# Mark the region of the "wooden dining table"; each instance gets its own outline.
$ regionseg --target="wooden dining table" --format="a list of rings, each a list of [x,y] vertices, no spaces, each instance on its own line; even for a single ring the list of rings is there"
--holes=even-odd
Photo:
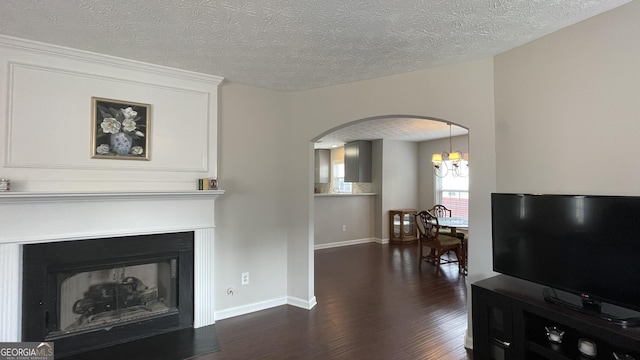
[[[456,229],[461,228],[468,229],[468,219],[460,217],[438,217],[438,223],[440,227],[446,227],[450,229],[453,236],[456,236]]]
[[[468,229],[468,219],[459,217],[438,217],[438,225],[441,227],[445,227],[449,228],[451,232],[451,236],[457,237],[457,228]],[[462,237],[461,235],[460,239],[462,243],[462,253],[463,259],[460,259],[463,264],[463,270],[465,274],[467,273],[468,257],[467,258],[468,250],[468,237],[466,236]]]

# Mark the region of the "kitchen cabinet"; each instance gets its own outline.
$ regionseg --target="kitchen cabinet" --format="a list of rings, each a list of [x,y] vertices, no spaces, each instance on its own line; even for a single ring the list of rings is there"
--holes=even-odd
[[[346,143],[344,147],[345,182],[371,182],[372,178],[372,145],[371,141],[359,140]]]
[[[330,183],[330,165],[331,151],[328,149],[315,149],[315,174],[314,178],[316,183]]]

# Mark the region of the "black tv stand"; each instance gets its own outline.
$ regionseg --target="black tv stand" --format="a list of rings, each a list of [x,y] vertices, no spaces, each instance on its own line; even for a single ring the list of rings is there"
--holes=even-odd
[[[583,297],[581,298],[582,304],[582,308],[587,309],[585,310],[592,311],[598,313],[602,313],[602,303],[599,301],[591,299],[587,297]]]
[[[607,303],[603,303],[585,296],[580,296],[548,287],[543,288],[543,296],[546,301],[566,307],[573,310],[601,318],[619,326],[632,327],[640,326],[640,312],[620,307]]]
[[[586,341],[597,349],[596,359],[625,359],[632,358],[640,360],[640,327],[630,327],[636,320],[637,314],[617,313],[618,309],[611,310],[611,304],[586,301],[585,308],[580,296],[555,291],[555,297],[580,309],[576,311],[570,310],[565,303],[560,304],[545,300],[543,293],[544,286],[504,275],[499,275],[472,284],[473,357],[479,359],[499,360],[522,359],[574,360],[589,358],[581,354],[578,346]],[[552,341],[546,333],[552,328],[563,333],[560,343]],[[606,314],[602,316],[592,316],[596,314]],[[611,320],[611,314],[616,318]]]

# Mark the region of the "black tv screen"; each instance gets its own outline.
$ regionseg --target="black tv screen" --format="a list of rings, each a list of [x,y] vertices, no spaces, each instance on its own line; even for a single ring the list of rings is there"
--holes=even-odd
[[[640,311],[640,197],[624,196],[596,196],[515,194],[493,193],[491,203],[492,209],[493,265],[494,271],[540,284],[585,298]]]

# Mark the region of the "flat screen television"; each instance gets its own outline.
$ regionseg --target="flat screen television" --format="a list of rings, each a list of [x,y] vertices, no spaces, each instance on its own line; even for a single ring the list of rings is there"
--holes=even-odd
[[[497,272],[547,286],[544,299],[571,307],[577,310],[592,313],[616,323],[632,326],[640,325],[640,196],[552,195],[493,193],[491,197],[493,269]]]

